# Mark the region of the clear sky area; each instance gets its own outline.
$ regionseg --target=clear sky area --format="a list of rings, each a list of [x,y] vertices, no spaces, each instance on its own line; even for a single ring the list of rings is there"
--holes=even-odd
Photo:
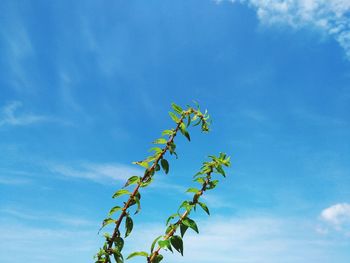
[[[189,128],[191,143],[182,136],[176,137],[178,159],[169,155],[170,174],[157,173],[152,184],[142,191],[142,211],[134,217],[134,230],[125,242],[125,254],[137,250],[149,250],[152,240],[164,232],[166,218],[175,212],[181,201],[191,196],[185,190],[194,185],[192,178],[209,156],[224,152],[231,156],[231,167],[226,170],[227,178],[221,178],[216,189],[202,196],[211,211],[210,216],[199,210],[190,216],[197,221],[200,234],[189,231],[184,239],[184,257],[176,253],[165,252],[163,263],[349,263],[350,257],[350,0],[255,0],[232,1],[192,0],[162,0],[46,1],[0,0],[0,263],[74,263],[93,262],[93,256],[103,243],[103,236],[97,233],[110,208],[121,203],[111,197],[131,175],[143,175],[143,169],[131,163],[149,156],[148,150],[164,129],[172,128],[175,124],[168,115],[172,101],[183,107],[196,101],[212,118],[211,130],[207,135],[195,127]],[[135,258],[126,262],[142,263],[144,258]]]

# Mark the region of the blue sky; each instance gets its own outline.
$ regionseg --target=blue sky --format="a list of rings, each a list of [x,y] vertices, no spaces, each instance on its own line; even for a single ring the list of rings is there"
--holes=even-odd
[[[350,87],[350,2],[346,0],[275,0],[215,1],[206,0],[168,1],[12,1],[3,0],[0,4],[0,152],[0,261],[6,263],[31,262],[92,262],[92,257],[103,240],[97,233],[102,220],[116,201],[110,197],[130,175],[143,173],[131,163],[146,156],[147,150],[163,129],[173,127],[167,113],[172,102],[185,106],[195,100],[212,115],[213,122],[210,134],[202,134],[195,128],[191,129],[192,140],[189,144],[184,138],[177,137],[179,160],[171,159],[170,175],[158,174],[153,185],[142,193],[143,210],[135,219],[135,231],[128,241],[126,251],[148,250],[151,240],[163,232],[165,218],[175,211],[180,201],[188,197],[184,192],[207,155],[222,151],[232,156],[232,166],[228,171],[229,176],[215,190],[204,197],[213,215],[209,217],[199,212],[192,216],[199,221],[200,235],[190,234],[185,238],[185,257],[167,254],[164,262],[282,263],[297,262],[342,263],[349,262],[350,228]]]

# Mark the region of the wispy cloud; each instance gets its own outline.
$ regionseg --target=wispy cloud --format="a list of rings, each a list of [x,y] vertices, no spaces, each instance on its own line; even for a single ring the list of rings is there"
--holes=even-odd
[[[21,106],[22,108],[22,103],[19,101],[12,101],[6,105],[1,109],[0,122],[0,127],[3,126],[9,125],[10,126],[23,126],[37,123],[49,121],[53,121],[54,119],[47,116],[30,113],[20,111]]]
[[[96,226],[99,224],[96,222],[92,222],[89,220],[83,218],[70,215],[62,214],[57,213],[51,214],[47,212],[33,211],[29,211],[25,209],[3,208],[0,211],[2,218],[8,217],[26,221],[45,222],[45,223],[50,222],[57,224],[58,223],[62,225],[66,225],[75,227],[78,226],[82,227],[85,226]]]
[[[74,165],[58,164],[53,164],[49,165],[49,170],[52,172],[68,178],[77,178],[89,180],[99,183],[109,183],[114,180],[125,182],[130,176],[137,175],[142,175],[142,171],[139,169],[130,165],[111,163],[98,164],[94,163],[82,163]]]
[[[21,185],[30,183],[31,181],[27,179],[17,178],[4,177],[0,177],[0,186],[1,184],[4,185]]]
[[[96,234],[96,229],[91,230],[74,227],[59,227],[51,228],[43,226],[41,227],[35,227],[17,223],[9,222],[5,223],[0,221],[0,230],[1,234],[0,247],[0,262],[49,262],[54,263],[75,261],[76,262],[87,262],[92,261],[92,257],[99,245],[98,238]]]
[[[229,2],[246,4],[255,9],[258,17],[262,24],[267,25],[272,25],[281,24],[289,26],[293,28],[299,28],[307,26],[310,26],[334,38],[345,51],[347,57],[350,59],[350,19],[349,15],[350,9],[350,0],[264,0],[229,0]],[[224,0],[218,0],[219,3]]]
[[[172,263],[187,262],[199,262],[210,263],[214,262],[233,263],[266,263],[264,262],[277,263],[314,262],[330,263],[334,262],[334,258],[328,256],[347,251],[348,241],[330,240],[314,232],[312,221],[295,218],[287,218],[263,216],[239,217],[228,216],[226,217],[210,217],[203,221],[197,221],[200,233],[199,235],[188,230],[184,239],[184,258],[176,254],[166,253],[166,262]],[[153,238],[160,234],[164,231],[164,227],[153,225],[139,227],[137,225],[132,238],[134,248],[140,250],[147,250]]]

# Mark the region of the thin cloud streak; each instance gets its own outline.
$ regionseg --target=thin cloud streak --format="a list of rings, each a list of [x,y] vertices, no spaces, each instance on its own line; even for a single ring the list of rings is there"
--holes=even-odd
[[[37,211],[30,211],[23,209],[6,208],[2,208],[0,211],[2,218],[6,217],[15,219],[24,220],[28,222],[32,221],[39,222],[52,222],[58,224],[75,227],[96,226],[99,224],[83,218],[70,215],[62,214],[59,213],[51,214],[47,212],[45,213]]]
[[[45,116],[28,113],[18,113],[18,109],[22,107],[22,103],[19,101],[12,101],[3,107],[1,111],[0,126],[10,125],[11,126],[23,126],[41,122],[47,121],[50,119],[49,118]]]
[[[142,171],[140,169],[133,167],[129,165],[112,163],[97,164],[95,163],[83,163],[76,165],[55,164],[49,165],[49,170],[54,173],[68,178],[78,178],[92,181],[98,183],[107,184],[115,180],[119,181],[124,182],[130,177],[136,175],[142,175]]]

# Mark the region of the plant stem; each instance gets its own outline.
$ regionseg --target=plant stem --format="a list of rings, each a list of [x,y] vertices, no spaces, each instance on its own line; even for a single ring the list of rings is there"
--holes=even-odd
[[[184,219],[188,216],[191,211],[192,210],[186,210],[181,216],[177,222],[175,223],[173,228],[168,232],[164,238],[164,240],[166,240],[170,238],[174,235],[177,230],[177,229],[181,224]],[[194,195],[192,202],[192,204],[196,204],[198,201],[200,196],[204,195],[203,194],[206,190],[206,188],[210,181],[211,177],[212,169],[211,171],[207,173],[206,179],[200,191]],[[148,259],[148,263],[152,263],[156,256],[158,255],[161,248],[159,245],[156,250],[152,253]]]
[[[119,228],[124,218],[127,214],[128,209],[131,205],[142,184],[143,183],[150,179],[155,168],[168,150],[170,145],[172,144],[179,130],[181,125],[186,117],[194,113],[196,115],[202,119],[203,118],[202,114],[192,108],[190,108],[182,114],[173,133],[169,138],[164,148],[158,156],[154,161],[151,167],[147,169],[144,175],[136,186],[129,198],[125,204],[120,215],[118,219],[115,223],[115,227],[113,233],[111,237],[108,241],[108,245],[106,251],[110,255],[114,254],[112,248],[115,240],[120,235]],[[104,261],[106,263],[108,262],[107,256]]]

